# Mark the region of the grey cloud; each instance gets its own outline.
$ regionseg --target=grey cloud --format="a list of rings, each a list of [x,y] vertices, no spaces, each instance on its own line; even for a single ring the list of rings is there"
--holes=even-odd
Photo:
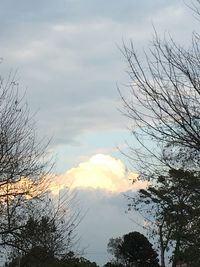
[[[15,22],[19,20],[23,20],[24,22],[31,21],[44,21],[55,20],[59,21],[66,20],[78,21],[88,19],[101,17],[108,18],[112,18],[116,20],[124,20],[129,21],[133,17],[140,19],[146,16],[147,13],[153,13],[157,10],[169,5],[175,5],[181,1],[175,0],[171,0],[167,1],[161,0],[148,1],[126,0],[125,1],[115,0],[106,1],[106,0],[101,1],[97,0],[86,0],[82,1],[78,0],[62,0],[58,1],[52,0],[46,0],[42,1],[38,0],[34,1],[30,0],[24,0],[20,1],[20,3],[13,0],[3,0],[0,5],[1,9],[0,15],[4,20],[10,17],[10,21]]]
[[[75,143],[82,133],[103,129],[109,129],[124,128],[124,119],[117,111],[118,106],[116,85],[117,81],[122,82],[128,80],[124,73],[125,65],[121,54],[117,47],[121,45],[123,36],[126,40],[132,38],[137,48],[141,47],[151,36],[152,31],[151,18],[155,19],[159,29],[176,28],[177,32],[189,32],[192,23],[189,19],[185,19],[186,9],[180,1],[167,1],[162,0],[146,1],[127,0],[122,2],[114,0],[108,1],[87,0],[83,1],[77,0],[69,1],[23,1],[18,2],[14,1],[0,1],[0,33],[1,37],[0,48],[0,53],[5,59],[1,67],[5,73],[12,67],[19,69],[19,79],[23,88],[28,86],[27,97],[33,111],[39,109],[38,122],[41,133],[55,135],[55,143]]]
[[[80,140],[80,135],[87,133],[103,132],[120,129],[126,125],[124,119],[117,109],[120,104],[115,101],[107,100],[103,99],[99,99],[90,104],[84,105],[79,105],[79,107],[62,107],[61,109],[57,108],[55,110],[52,106],[52,110],[46,109],[48,114],[39,112],[40,116],[40,120],[38,122],[38,127],[42,135],[45,135],[48,128],[48,133],[54,136],[54,144],[62,143],[62,144],[66,143],[77,144],[78,140]]]

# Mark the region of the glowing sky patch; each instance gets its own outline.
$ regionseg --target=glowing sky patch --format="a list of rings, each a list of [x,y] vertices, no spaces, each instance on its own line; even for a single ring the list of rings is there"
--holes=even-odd
[[[12,200],[18,195],[22,195],[27,199],[29,199],[38,196],[43,192],[47,190],[48,184],[47,186],[47,181],[45,178],[41,178],[41,180],[36,181],[32,181],[32,180],[26,177],[21,177],[18,181],[7,183],[4,182],[0,183],[0,200],[3,201],[7,201],[7,199],[8,197],[11,201]]]
[[[128,171],[122,161],[113,157],[109,155],[101,154],[96,154],[87,160],[80,163],[76,168],[72,168],[67,171],[62,175],[57,176],[52,182],[50,187],[52,192],[56,194],[61,189],[68,187],[72,188],[89,189],[101,189],[106,190],[112,192],[124,192],[133,189],[143,188],[147,186],[147,182],[138,181],[136,173]],[[133,183],[132,182],[133,180],[137,180]]]

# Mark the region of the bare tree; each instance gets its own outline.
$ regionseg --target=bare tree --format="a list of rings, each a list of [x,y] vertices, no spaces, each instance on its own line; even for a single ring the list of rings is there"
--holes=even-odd
[[[0,77],[0,246],[7,249],[15,255],[20,256],[37,247],[42,247],[47,251],[53,251],[54,255],[64,257],[78,241],[78,239],[75,231],[81,219],[80,213],[78,209],[77,200],[74,192],[69,189],[57,197],[52,195],[49,189],[49,186],[53,178],[51,174],[51,170],[53,163],[47,152],[49,142],[38,138],[36,131],[36,125],[23,96],[18,93],[18,84],[14,76],[11,76],[6,80]]]
[[[131,130],[134,137],[134,146],[128,146],[130,150],[127,155],[138,172],[141,179],[146,179],[150,181],[150,187],[139,194],[138,199],[134,196],[130,198],[135,209],[143,213],[144,216],[148,216],[147,212],[149,201],[152,206],[153,215],[151,218],[157,228],[156,232],[160,236],[161,258],[162,267],[164,264],[164,254],[167,245],[174,241],[174,254],[175,258],[180,252],[180,243],[184,240],[180,240],[180,231],[177,230],[176,234],[172,236],[173,230],[173,215],[177,212],[175,205],[171,205],[171,211],[167,208],[165,213],[166,203],[169,205],[172,199],[168,198],[168,200],[162,195],[159,178],[164,176],[167,180],[167,175],[170,170],[174,170],[181,174],[193,171],[195,180],[188,190],[190,191],[189,195],[193,197],[193,201],[199,199],[200,177],[199,173],[200,153],[200,58],[199,34],[194,33],[192,36],[191,46],[188,48],[177,44],[170,36],[161,40],[155,32],[155,34],[150,49],[144,53],[143,58],[139,57],[135,50],[132,42],[128,45],[124,44],[122,51],[128,64],[128,73],[130,80],[128,87],[130,89],[128,95],[121,90],[119,90],[123,103],[124,110],[123,111],[124,115],[131,119],[132,125]],[[199,206],[187,202],[187,197],[184,190],[187,185],[187,178],[190,179],[189,175],[185,178],[179,200],[185,199],[184,208],[191,211],[190,216],[195,216],[192,210],[195,209],[195,213],[199,214],[199,210]],[[183,227],[191,234],[199,228],[193,229],[191,224],[186,221]],[[174,180],[168,180],[168,189],[173,187],[177,196]],[[200,222],[199,215],[194,220]],[[157,189],[160,196],[154,194]],[[163,207],[161,200],[166,201]],[[180,205],[178,212],[182,212]],[[147,194],[154,192],[153,196]],[[173,192],[168,190],[169,195]],[[166,240],[165,245],[162,240]],[[155,234],[155,226],[153,230]]]
[[[128,72],[130,79],[130,93],[131,97],[127,98],[121,93],[122,98],[125,110],[125,115],[132,119],[134,129],[131,131],[145,151],[145,163],[147,163],[146,159],[148,154],[151,166],[154,162],[172,167],[178,163],[171,159],[171,152],[179,159],[179,163],[184,160],[185,168],[188,168],[192,160],[192,167],[196,162],[198,167],[200,144],[200,108],[200,87],[199,89],[200,80],[199,65],[200,67],[199,48],[199,37],[196,33],[193,37],[191,49],[186,49],[178,45],[170,38],[169,42],[165,40],[161,41],[156,34],[149,55],[145,54],[146,64],[143,66],[134,49],[132,42],[130,47],[124,45],[123,53],[128,63]],[[151,142],[150,147],[147,146],[149,140]],[[143,162],[140,157],[138,162]],[[153,144],[156,149],[152,150]]]
[[[38,140],[34,123],[33,118],[30,114],[27,104],[18,92],[18,84],[16,81],[14,76],[11,75],[5,80],[0,76],[0,218],[0,245],[8,245],[7,240],[22,227],[26,218],[26,214],[27,206],[35,199],[41,196],[46,190],[46,186],[48,186],[46,178],[52,166],[47,158],[47,148],[48,142],[45,143],[44,140]]]

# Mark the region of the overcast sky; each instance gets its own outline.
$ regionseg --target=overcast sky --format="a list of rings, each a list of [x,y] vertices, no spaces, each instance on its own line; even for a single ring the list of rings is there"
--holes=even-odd
[[[125,139],[130,138],[126,128],[130,122],[119,113],[120,100],[117,90],[117,85],[124,91],[123,84],[129,82],[125,72],[126,63],[119,49],[122,45],[122,41],[127,42],[131,39],[139,52],[148,47],[155,27],[161,36],[169,33],[179,42],[186,45],[190,42],[192,30],[198,29],[199,25],[192,12],[181,0],[73,0],[0,0],[0,55],[3,59],[0,69],[0,73],[4,76],[8,75],[9,71],[17,72],[17,77],[22,91],[26,90],[26,97],[32,111],[37,112],[36,117],[39,135],[53,137],[50,150],[57,155],[57,181],[62,188],[61,182],[65,185],[72,177],[79,188],[81,201],[84,208],[89,212],[80,226],[81,244],[86,247],[86,257],[104,263],[108,258],[106,251],[106,243],[110,237],[122,235],[137,228],[124,212],[126,203],[121,193],[127,190],[131,190],[131,184],[125,184],[130,174],[126,172],[126,160],[115,147],[123,145]],[[113,166],[121,170],[121,176],[113,172]]]

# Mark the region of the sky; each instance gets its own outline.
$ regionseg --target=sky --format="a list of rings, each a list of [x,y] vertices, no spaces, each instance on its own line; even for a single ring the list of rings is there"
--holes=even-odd
[[[32,112],[36,113],[37,131],[39,137],[52,138],[49,150],[56,158],[56,166],[54,170],[56,177],[51,189],[57,192],[70,184],[78,191],[80,206],[82,210],[86,210],[87,214],[79,227],[80,242],[88,259],[94,260],[103,265],[110,258],[106,251],[106,245],[110,237],[116,237],[135,230],[141,230],[131,219],[139,219],[133,214],[126,214],[126,200],[123,195],[128,192],[131,194],[138,188],[146,186],[138,181],[132,185],[131,179],[136,177],[134,170],[127,170],[131,167],[125,156],[120,153],[118,147],[124,148],[126,139],[134,146],[134,142],[127,128],[131,126],[131,122],[120,113],[121,102],[117,89],[118,85],[124,94],[128,93],[126,85],[129,81],[126,73],[127,65],[120,50],[123,42],[127,43],[132,40],[136,49],[140,53],[149,46],[155,28],[161,36],[169,34],[180,43],[186,45],[190,43],[192,30],[198,29],[199,23],[185,3],[190,5],[191,1],[173,0],[105,0],[22,0],[18,1],[10,0],[0,0],[0,56],[3,60],[0,66],[0,72],[3,77],[7,77],[10,72],[16,73],[16,78],[20,85],[21,92],[26,92],[26,98]]]

